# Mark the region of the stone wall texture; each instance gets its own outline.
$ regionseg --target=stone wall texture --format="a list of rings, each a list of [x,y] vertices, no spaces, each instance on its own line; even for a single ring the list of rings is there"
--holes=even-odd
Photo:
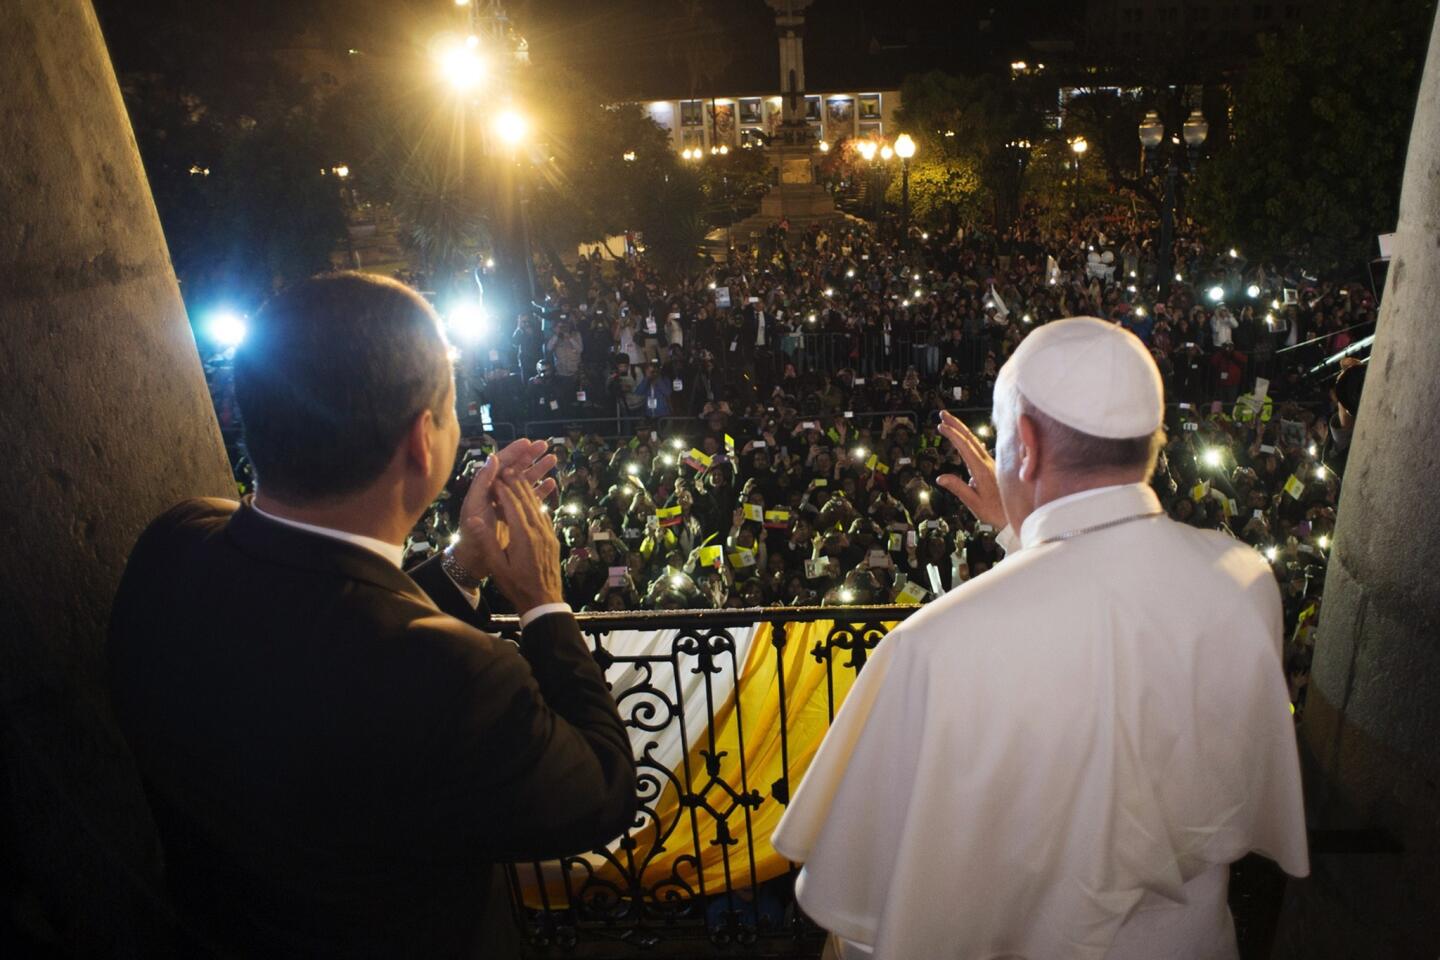
[[[131,545],[151,518],[182,497],[235,493],[194,343],[118,86],[90,0],[4,0],[0,5],[0,394],[0,811],[0,905],[14,897],[22,923],[79,956],[147,955],[164,908],[154,895],[159,852],[131,760],[109,714],[103,671],[103,644],[110,602]]]
[[[1342,494],[1302,734],[1312,829],[1359,832],[1355,852],[1316,853],[1310,880],[1291,885],[1276,955],[1319,960],[1344,957],[1433,958],[1440,943],[1440,25],[1436,21],[1409,145],[1396,243]],[[1401,852],[1382,852],[1393,840]]]

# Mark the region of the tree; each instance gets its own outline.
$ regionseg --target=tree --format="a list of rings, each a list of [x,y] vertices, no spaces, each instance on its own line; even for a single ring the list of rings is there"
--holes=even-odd
[[[1071,137],[1083,137],[1090,146],[1083,161],[1093,169],[1103,170],[1111,185],[1118,190],[1128,191],[1147,204],[1158,216],[1163,202],[1162,164],[1152,163],[1148,168],[1141,164],[1138,127],[1148,109],[1156,109],[1170,132],[1178,132],[1188,113],[1184,109],[1179,91],[1167,89],[1160,102],[1112,90],[1081,89],[1065,104],[1065,132]]]
[[[752,149],[734,149],[727,154],[706,158],[699,167],[700,184],[706,203],[706,220],[713,227],[725,227],[746,216],[756,208],[769,187],[771,177],[769,161],[763,151]]]
[[[553,80],[544,83],[546,97],[534,99],[547,105],[535,134],[545,148],[536,157],[532,180],[531,218],[533,239],[554,263],[560,250],[574,250],[577,244],[596,242],[634,228],[643,197],[679,169],[663,130],[635,104],[602,104],[592,86],[569,74],[565,82]]]
[[[709,229],[703,214],[704,200],[698,174],[692,170],[680,168],[644,194],[639,205],[636,222],[641,232],[648,259],[660,270],[671,275],[687,276],[697,270],[701,262],[700,248]]]
[[[943,229],[952,235],[960,225],[970,223],[992,211],[990,193],[983,188],[974,159],[960,157],[927,157],[920,154],[910,162],[910,202],[912,219]],[[887,203],[898,207],[903,199],[901,178],[897,173],[890,181],[886,194]]]
[[[280,0],[260,0],[243,8],[214,0],[162,0],[137,6],[109,0],[97,4],[117,68],[133,128],[184,297],[196,316],[220,298],[242,308],[256,305],[279,285],[327,268],[345,232],[344,209],[338,178],[321,173],[336,163],[323,129],[320,92],[285,53],[312,24],[304,12]]]
[[[1251,258],[1297,255],[1314,269],[1355,268],[1373,254],[1376,234],[1394,230],[1409,130],[1434,6],[1433,0],[1375,0],[1361,8],[1333,3],[1326,15],[1282,38],[1261,38],[1261,56],[1236,89],[1233,140],[1218,145],[1212,160],[1202,169],[1195,196],[1196,209],[1221,242],[1241,246]]]
[[[1040,142],[1045,132],[1045,115],[1032,80],[984,75],[969,78],[934,71],[908,77],[902,85],[898,123],[917,140],[920,163],[952,164],[963,161],[959,166],[949,165],[937,182],[964,182],[972,173],[989,196],[995,226],[1006,226],[1018,214],[1024,183],[1024,164],[1015,144]]]

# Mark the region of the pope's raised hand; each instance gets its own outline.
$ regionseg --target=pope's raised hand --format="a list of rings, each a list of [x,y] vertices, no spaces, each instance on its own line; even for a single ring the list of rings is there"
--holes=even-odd
[[[937,479],[938,484],[961,500],[980,522],[998,529],[1006,527],[1007,521],[998,486],[994,461],[982,443],[960,419],[946,411],[942,411],[939,431],[961,456],[970,474],[969,483],[956,474],[941,475]]]

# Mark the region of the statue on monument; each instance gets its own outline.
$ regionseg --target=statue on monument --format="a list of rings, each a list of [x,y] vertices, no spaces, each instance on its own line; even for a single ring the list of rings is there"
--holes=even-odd
[[[805,118],[805,84],[803,54],[804,11],[814,0],[765,0],[776,12],[776,26],[779,49],[780,87],[782,95],[782,117],[779,138],[786,143],[801,144],[809,142],[809,132]]]

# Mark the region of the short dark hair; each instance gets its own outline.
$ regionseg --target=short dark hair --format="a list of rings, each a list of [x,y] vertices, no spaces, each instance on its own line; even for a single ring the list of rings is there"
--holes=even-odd
[[[310,502],[331,499],[361,490],[381,475],[416,416],[428,408],[440,419],[451,379],[447,344],[435,312],[419,294],[397,281],[353,271],[318,276],[295,284],[275,296],[258,312],[234,358],[234,387],[244,426],[245,443],[262,491],[285,501]]]

